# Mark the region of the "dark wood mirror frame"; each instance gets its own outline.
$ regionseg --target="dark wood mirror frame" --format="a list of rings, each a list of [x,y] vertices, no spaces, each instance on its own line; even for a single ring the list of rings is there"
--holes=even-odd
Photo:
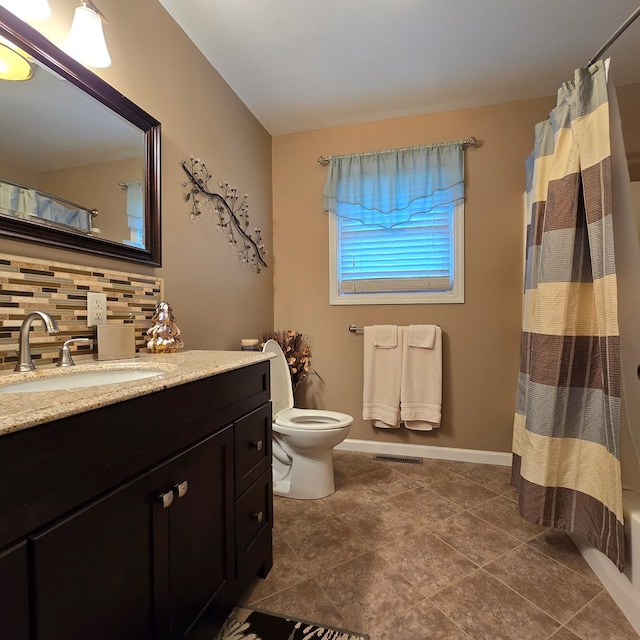
[[[107,240],[48,227],[42,227],[5,216],[0,217],[0,237],[52,246],[62,249],[74,250],[122,260],[161,266],[161,214],[160,191],[160,123],[99,77],[63,52],[36,30],[16,17],[6,9],[0,6],[0,35],[11,41],[35,59],[141,130],[144,135],[145,175],[144,184],[145,204],[144,211],[145,233],[145,249],[137,248]]]

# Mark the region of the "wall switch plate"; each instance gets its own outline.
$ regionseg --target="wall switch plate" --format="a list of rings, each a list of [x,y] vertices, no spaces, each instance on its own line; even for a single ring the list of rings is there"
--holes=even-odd
[[[87,326],[106,324],[107,320],[107,308],[106,293],[87,292]]]

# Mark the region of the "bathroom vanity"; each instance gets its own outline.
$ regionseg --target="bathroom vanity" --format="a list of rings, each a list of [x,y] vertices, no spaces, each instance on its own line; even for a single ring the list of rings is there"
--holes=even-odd
[[[271,407],[269,401],[269,363],[262,355],[233,352],[188,352],[169,356],[144,356],[167,369],[163,376],[138,381],[73,390],[0,395],[0,603],[0,635],[8,640],[117,640],[213,639],[221,621],[256,574],[265,577],[272,565]],[[0,375],[0,388],[7,377]]]

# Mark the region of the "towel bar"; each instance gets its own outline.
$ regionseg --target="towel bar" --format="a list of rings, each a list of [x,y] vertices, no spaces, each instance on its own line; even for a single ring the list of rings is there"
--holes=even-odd
[[[364,327],[351,324],[350,324],[348,328],[349,332],[350,332],[354,334],[362,333],[364,329]],[[440,324],[435,325],[441,328]]]

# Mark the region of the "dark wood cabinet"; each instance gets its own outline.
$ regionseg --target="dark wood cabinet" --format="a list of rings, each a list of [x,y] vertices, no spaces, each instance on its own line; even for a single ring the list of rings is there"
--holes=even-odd
[[[230,427],[170,461],[169,473],[174,491],[174,502],[167,510],[169,517],[169,573],[170,579],[169,606],[171,621],[171,639],[184,638],[214,602],[219,601],[226,588],[234,579],[233,466],[233,436]]]
[[[271,567],[272,488],[271,483],[271,415],[268,384],[268,362],[258,364],[107,407],[100,410],[0,438],[0,464],[7,464],[7,481],[17,483],[22,475],[23,487],[5,501],[0,488],[0,550],[0,604],[0,619],[10,631],[9,640],[113,640],[177,640],[213,637],[224,616],[256,573],[264,577]],[[12,457],[25,446],[40,463],[39,478],[27,478],[24,473],[32,464]],[[20,539],[5,540],[20,531]]]
[[[0,635],[10,640],[29,640],[28,601],[27,551],[25,541],[0,553]]]
[[[165,469],[156,469],[131,482],[30,538],[34,576],[34,631],[38,640],[56,640],[76,638],[139,640],[153,640],[155,631],[153,585],[154,573],[154,513],[153,496],[165,482]]]

